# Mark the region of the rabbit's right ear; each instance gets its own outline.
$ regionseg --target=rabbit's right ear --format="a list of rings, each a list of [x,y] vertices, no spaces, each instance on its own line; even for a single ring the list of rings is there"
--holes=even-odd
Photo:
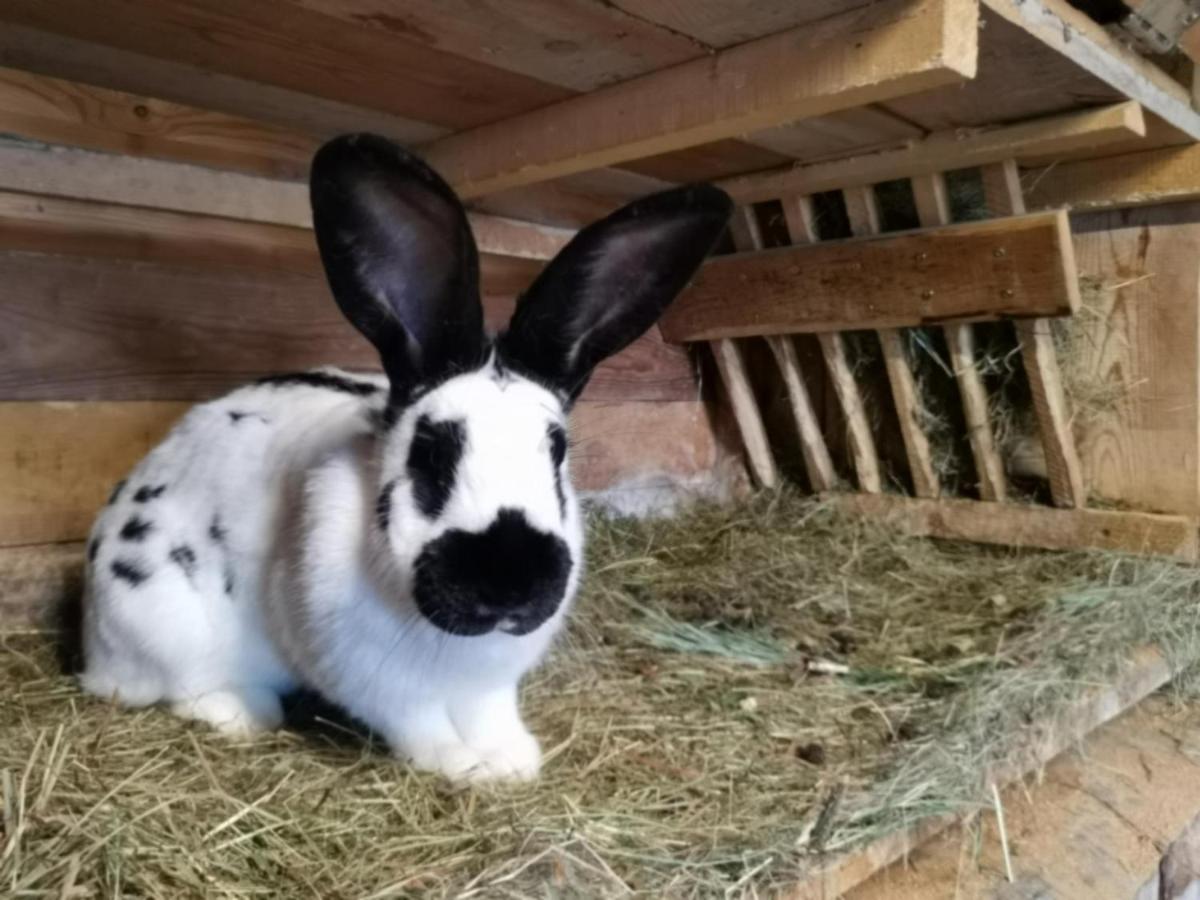
[[[486,347],[480,298],[478,253],[465,211],[452,189],[428,165],[385,138],[364,133],[333,138],[318,151],[311,167],[310,192],[317,243],[332,292],[345,317],[377,348],[392,387],[392,402],[403,402],[420,384],[437,381],[481,364]]]

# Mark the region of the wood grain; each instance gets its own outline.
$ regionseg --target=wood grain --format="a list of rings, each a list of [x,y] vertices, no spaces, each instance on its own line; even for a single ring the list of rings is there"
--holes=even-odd
[[[424,149],[429,159],[466,198],[715,141],[783,122],[836,111],[940,84],[955,83],[974,74],[976,4],[962,0],[923,0],[918,6],[886,0],[864,11],[845,13],[808,28],[785,32],[551,105],[532,112],[435,141]]]
[[[1200,525],[1194,517],[1087,509],[1057,509],[1028,505],[945,498],[930,500],[889,495],[831,495],[847,512],[882,520],[908,534],[1016,547],[1031,547],[1055,550],[1094,549],[1170,557],[1193,563],[1200,557]]]
[[[82,539],[115,483],[164,436],[171,426],[191,405],[177,402],[109,402],[63,403],[0,402],[0,547]],[[571,458],[572,478],[581,490],[601,490],[628,484],[631,490],[645,477],[667,477],[703,493],[722,477],[722,458],[701,400],[692,399],[666,402],[580,402],[571,418],[574,440]]]
[[[1064,213],[1047,213],[997,221],[973,222],[893,236],[824,243],[712,258],[661,321],[667,340],[689,341],[753,335],[901,327],[948,321],[986,321],[1010,317],[1069,314],[1078,304],[1078,285],[1068,277],[1064,259],[1070,252],[1069,224]]]
[[[793,166],[726,179],[720,185],[741,203],[757,202],[797,193],[810,193],[869,185],[893,179],[932,174],[991,163],[1010,158],[1043,157],[1099,148],[1105,145],[1144,135],[1146,127],[1140,106],[1129,102],[989,129],[952,128],[905,144],[904,148],[801,166]]]
[[[300,274],[18,253],[0,253],[0,354],[6,363],[0,370],[0,398],[27,400],[153,400],[202,399],[260,375],[327,364],[376,369],[375,352],[341,317],[322,278]],[[682,348],[665,344],[654,330],[598,368],[584,395],[588,399],[681,400],[697,396],[690,363]],[[512,298],[490,298],[488,303],[493,323],[505,320]]]
[[[1084,382],[1101,390],[1101,401],[1092,401],[1080,429],[1079,444],[1087,484],[1096,497],[1146,510],[1190,514],[1200,513],[1200,257],[1200,202],[1076,215],[1073,220],[1079,268],[1092,287],[1084,340],[1075,341],[1073,365]]]
[[[1051,323],[1045,319],[1031,319],[1017,330],[1021,341],[1022,358],[1031,389],[1032,399],[1046,461],[1046,471],[1054,504],[1064,507],[1082,507],[1086,502],[1083,475],[1063,388],[1058,357],[1053,338]],[[996,215],[1018,215],[1026,212],[1017,165],[1012,159],[983,168],[982,175],[985,205]],[[1070,287],[1077,291],[1078,281],[1073,242],[1064,244],[1063,264]]]
[[[895,410],[915,495],[919,497],[937,497],[940,492],[939,480],[933,465],[929,442],[921,424],[921,403],[901,334],[898,329],[888,328],[877,331],[889,387]],[[873,186],[844,189],[843,196],[852,233],[859,236],[877,235],[882,229],[880,211]]]
[[[1022,173],[1026,202],[1032,208],[1057,208],[1065,206],[1080,210],[1134,206],[1200,199],[1200,146],[1189,146],[1150,150],[1102,158],[1068,162],[1032,169]]]
[[[236,116],[129,93],[8,69],[0,69],[0,126],[4,133],[48,143],[64,144],[128,155],[145,156],[242,171],[272,178],[306,180],[309,164],[321,137]]]

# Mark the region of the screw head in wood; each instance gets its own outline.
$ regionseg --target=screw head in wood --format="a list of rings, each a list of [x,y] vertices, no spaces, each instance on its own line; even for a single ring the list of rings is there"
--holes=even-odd
[[[994,258],[1003,258],[1007,256],[1007,250],[1002,247],[997,247],[993,252]]]
[[[922,299],[926,300],[930,300],[934,297],[935,293],[932,289],[924,289],[921,294]]]
[[[1001,290],[1001,296],[1006,299],[1012,299],[1015,295],[1015,291],[1010,288],[1005,288]]]

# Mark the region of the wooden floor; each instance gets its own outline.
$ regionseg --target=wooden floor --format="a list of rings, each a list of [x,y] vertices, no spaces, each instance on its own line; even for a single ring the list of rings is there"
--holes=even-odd
[[[1040,784],[1030,780],[1001,793],[1015,881],[1007,882],[995,812],[986,810],[972,828],[954,828],[913,853],[907,864],[889,868],[847,895],[847,900],[976,900],[1131,900],[1156,871],[1162,853],[1200,810],[1200,701],[1178,702],[1160,693],[1093,733],[1081,749],[1058,759],[1046,769]]]

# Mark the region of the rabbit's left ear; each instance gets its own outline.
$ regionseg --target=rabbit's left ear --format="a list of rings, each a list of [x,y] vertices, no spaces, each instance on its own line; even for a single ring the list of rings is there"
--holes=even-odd
[[[569,402],[578,397],[596,364],[618,352],[650,328],[690,279],[725,228],[732,211],[732,201],[723,191],[708,185],[692,185],[652,195],[625,206],[608,217],[580,231],[548,265],[519,301],[507,331],[498,340],[500,361],[562,393]]]
[[[317,243],[334,296],[345,317],[376,347],[392,385],[393,398],[402,399],[419,386],[479,365],[486,347],[480,298],[478,253],[467,216],[455,193],[428,165],[385,138],[367,134],[337,137],[320,148],[311,167],[310,192]]]

